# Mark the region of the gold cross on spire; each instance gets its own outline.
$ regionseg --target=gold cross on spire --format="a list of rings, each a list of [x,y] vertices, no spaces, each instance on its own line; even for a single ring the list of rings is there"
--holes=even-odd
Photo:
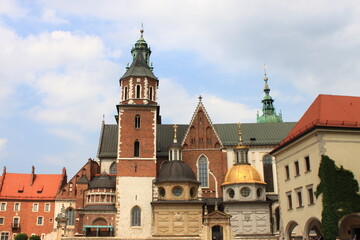
[[[174,137],[173,142],[176,143],[177,143],[177,130],[178,126],[176,124],[173,126],[174,130]]]

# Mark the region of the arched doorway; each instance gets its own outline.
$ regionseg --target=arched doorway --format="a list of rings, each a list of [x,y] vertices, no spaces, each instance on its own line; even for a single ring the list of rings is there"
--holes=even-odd
[[[288,223],[285,230],[285,239],[288,240],[301,240],[303,239],[302,232],[300,228],[300,227],[297,222],[293,221],[292,221]]]
[[[223,228],[221,226],[217,225],[215,226],[213,226],[212,229],[212,238],[210,239],[215,240],[223,240]]]
[[[310,240],[314,240],[319,239],[322,235],[322,226],[320,220],[319,220],[316,218],[310,218],[305,225],[304,234],[305,232],[305,238]]]
[[[356,235],[356,239],[359,240],[360,238],[360,213],[352,213],[354,214],[350,214],[343,217],[339,220],[339,234],[340,239],[354,239]]]

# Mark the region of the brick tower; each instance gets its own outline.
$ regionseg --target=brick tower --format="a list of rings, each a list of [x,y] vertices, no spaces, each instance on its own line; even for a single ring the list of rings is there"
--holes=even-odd
[[[151,227],[152,213],[151,209],[152,193],[152,182],[156,175],[156,124],[160,123],[159,108],[156,101],[158,84],[158,80],[153,73],[149,61],[151,51],[143,37],[143,30],[141,30],[141,37],[135,44],[131,51],[133,62],[127,69],[126,73],[120,78],[121,96],[120,102],[117,106],[118,114],[117,118],[118,128],[117,171],[117,199],[116,236],[122,237],[129,236],[140,238],[151,236]]]

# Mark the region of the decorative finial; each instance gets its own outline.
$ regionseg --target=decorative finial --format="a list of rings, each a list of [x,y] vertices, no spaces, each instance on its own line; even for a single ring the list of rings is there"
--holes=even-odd
[[[178,126],[176,124],[173,126],[174,130],[174,136],[173,143],[177,143],[177,130]]]
[[[267,72],[266,71],[267,67],[264,63],[264,81],[267,81],[268,80],[267,76]]]
[[[202,100],[202,96],[200,94],[198,98],[199,100],[200,103]]]
[[[238,124],[238,129],[239,141],[239,145],[242,145],[243,144],[242,135],[240,121]]]
[[[143,38],[144,27],[142,22],[141,24],[141,30],[140,28],[141,38]]]
[[[103,116],[102,121],[105,122],[105,114],[103,114],[102,118]]]

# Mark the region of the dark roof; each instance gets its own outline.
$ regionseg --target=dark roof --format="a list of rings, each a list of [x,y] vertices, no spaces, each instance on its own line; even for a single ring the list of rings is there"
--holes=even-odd
[[[112,205],[93,205],[87,206],[82,210],[87,211],[116,211],[115,205],[114,204]]]
[[[160,169],[159,176],[155,179],[154,183],[175,182],[191,182],[195,183],[200,184],[197,180],[196,176],[188,165],[182,161],[175,160],[173,161],[166,161],[162,164]]]
[[[241,127],[244,145],[254,146],[259,145],[276,145],[280,143],[292,129],[296,123],[294,122],[285,122],[281,123],[245,123],[241,124]],[[98,157],[103,158],[109,157],[116,158],[117,152],[117,139],[118,129],[117,125],[105,125],[102,134],[100,141],[100,149]],[[174,133],[173,124],[164,124],[160,125],[157,125],[157,157],[168,157],[168,147],[172,144]],[[239,138],[238,133],[238,125],[235,123],[230,123],[226,124],[214,124],[214,127],[224,146],[237,146]],[[178,125],[177,134],[178,142],[181,143],[184,138],[189,125],[182,124]]]
[[[115,176],[111,176],[106,174],[101,174],[101,175],[94,177],[91,181],[89,185],[89,189],[96,188],[116,188],[116,178]]]
[[[127,70],[124,75],[119,79],[122,79],[131,76],[146,77],[150,77],[154,79],[158,79],[156,77],[150,69],[145,60],[141,51],[139,50],[136,55],[136,56],[131,65]]]
[[[86,176],[87,175],[82,175],[78,181],[75,183],[80,184],[84,183],[82,184],[88,184],[89,182]]]

